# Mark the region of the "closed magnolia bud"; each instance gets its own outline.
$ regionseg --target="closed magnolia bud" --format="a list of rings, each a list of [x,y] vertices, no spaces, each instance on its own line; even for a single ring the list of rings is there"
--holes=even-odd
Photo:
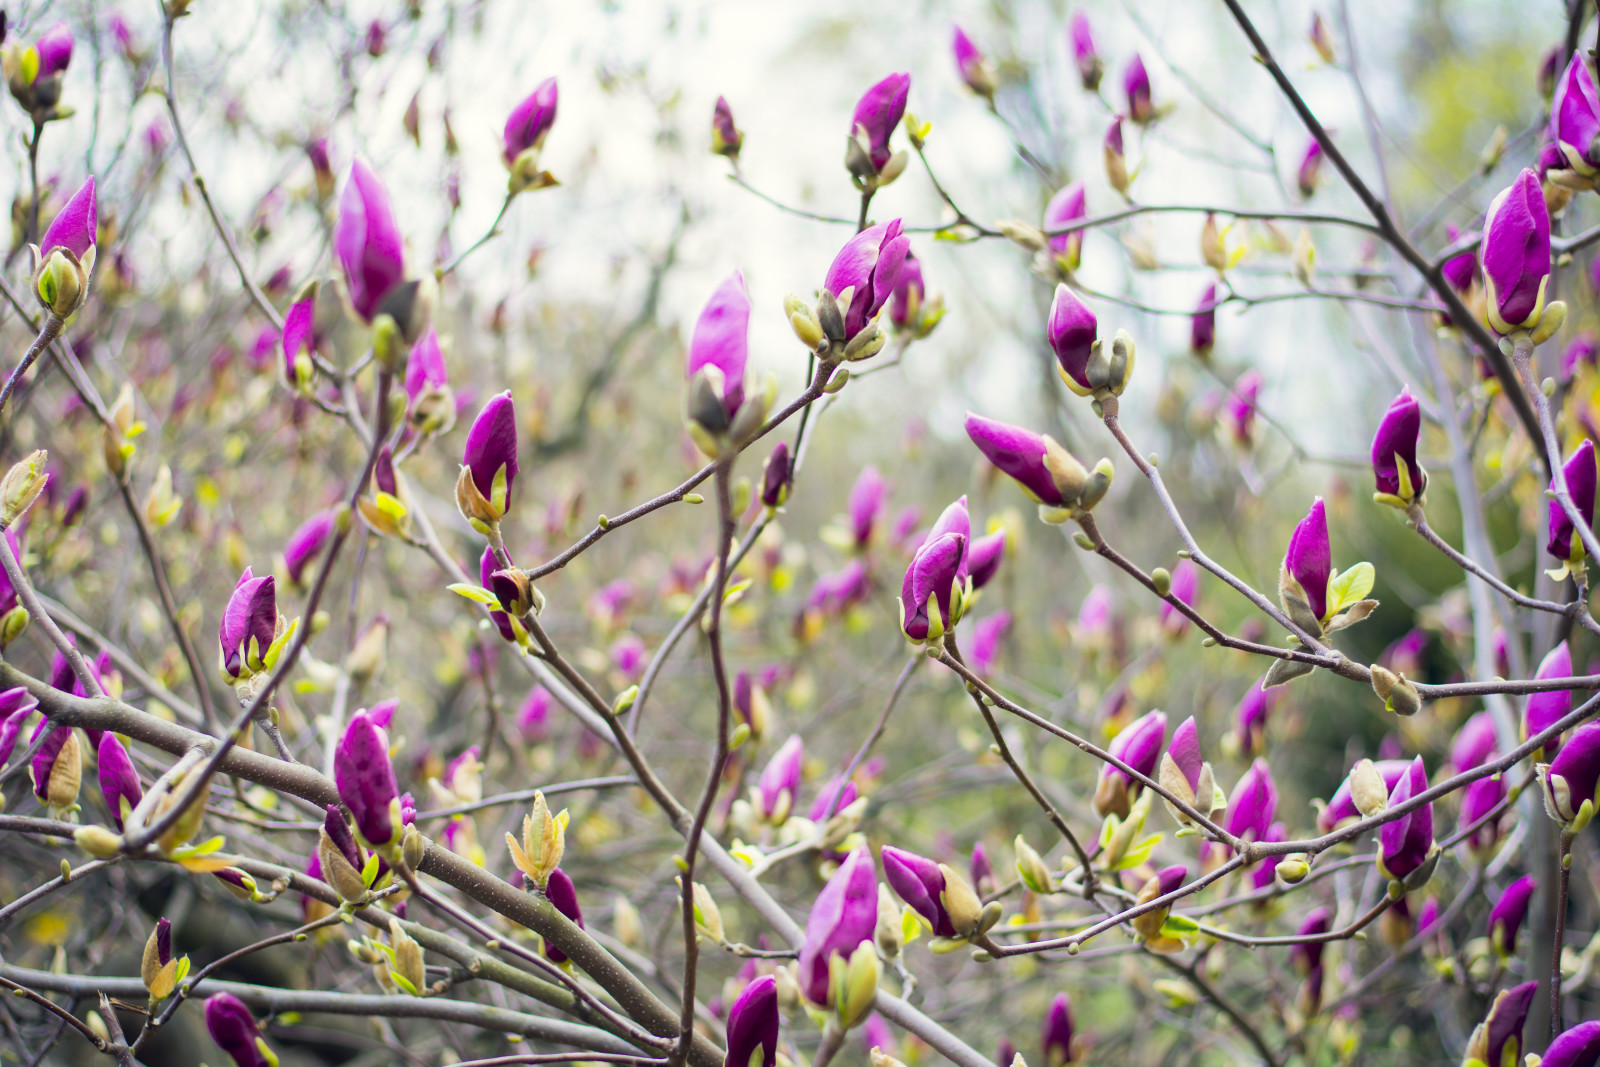
[[[822,325],[816,312],[801,301],[799,297],[791,294],[785,297],[784,309],[795,335],[807,348],[814,351],[821,346],[825,336]]]
[[[141,978],[151,997],[157,1001],[170,995],[174,987],[177,962],[172,956],[171,943],[171,925],[169,919],[161,918],[144,946],[141,964]]]
[[[1036,893],[1045,894],[1052,892],[1054,888],[1049,871],[1040,855],[1020,835],[1015,839],[1016,865],[1019,876],[1027,888]]]
[[[945,864],[940,864],[939,869],[945,879],[941,901],[955,930],[964,936],[970,936],[976,933],[983,919],[984,905],[964,874]]]
[[[841,1025],[848,1029],[862,1021],[875,1005],[881,973],[881,965],[875,948],[870,941],[864,941],[852,952],[847,963],[841,956],[833,956],[830,969],[842,973],[841,980],[834,983],[834,1005]]]
[[[98,859],[110,859],[120,852],[124,839],[119,835],[99,825],[88,825],[78,828],[74,833],[74,841],[86,853]]]
[[[10,644],[25,632],[31,619],[29,612],[19,604],[0,618],[0,647]]]
[[[719,908],[707,887],[700,883],[694,883],[692,888],[693,906],[697,931],[718,945],[723,944],[726,940],[724,928]]]
[[[1362,759],[1353,767],[1350,775],[1351,795],[1357,809],[1363,817],[1370,818],[1387,809],[1389,790],[1382,775],[1370,759]]]
[[[877,919],[874,934],[874,941],[886,957],[892,960],[898,956],[904,945],[904,934],[901,922],[901,912],[892,895],[889,886],[883,883],[878,883]]]
[[[402,839],[402,860],[407,868],[414,871],[419,867],[426,853],[427,847],[427,840],[414,825],[407,824]]]
[[[390,938],[394,953],[391,975],[403,989],[415,995],[422,995],[426,990],[425,964],[423,951],[420,945],[403,931],[398,918],[390,918]]]
[[[43,450],[36,450],[13,466],[0,483],[0,527],[8,528],[16,523],[28,510],[41,493],[50,477],[44,468],[49,454]]]
[[[45,792],[46,803],[53,808],[63,810],[69,809],[76,803],[80,790],[82,771],[81,749],[76,732],[69,732],[51,767]]]
[[[361,873],[349,860],[324,829],[319,840],[318,857],[324,878],[339,894],[343,900],[358,902],[366,898],[368,888],[362,878]]]
[[[1375,663],[1371,668],[1371,682],[1373,690],[1384,702],[1387,709],[1403,716],[1414,715],[1421,708],[1421,698],[1416,688],[1402,674],[1398,675]]]

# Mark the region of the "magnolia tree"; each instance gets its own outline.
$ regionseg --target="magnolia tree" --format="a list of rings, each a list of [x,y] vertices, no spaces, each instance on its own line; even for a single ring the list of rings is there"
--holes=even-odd
[[[1270,41],[1236,0],[1221,1],[1251,93],[1277,96],[1306,148],[1286,179],[1273,150],[1198,88],[1163,99],[1139,54],[1102,55],[1085,11],[1050,29],[1072,56],[1085,113],[1104,115],[1103,172],[1076,181],[1018,130],[1016,102],[1037,75],[953,27],[950,68],[1008,137],[1044,208],[1038,221],[980,222],[936,165],[910,74],[888,73],[836,119],[855,208],[839,219],[760,190],[739,168],[744,139],[728,100],[707,101],[710,148],[772,209],[846,231],[814,288],[780,302],[798,346],[751,356],[752,323],[781,318],[779,301],[751,298],[738,245],[717,248],[719,281],[696,305],[671,394],[628,395],[616,362],[655,321],[665,255],[626,334],[592,367],[593,344],[571,343],[578,428],[553,431],[549,390],[484,355],[513,331],[502,303],[481,338],[462,275],[519,208],[569,195],[541,160],[559,114],[554,77],[500,102],[505,201],[481,240],[429,262],[386,169],[313,129],[280,156],[287,173],[245,227],[213,199],[183,123],[210,100],[184,98],[173,71],[190,3],[166,0],[159,22],[83,19],[10,27],[3,59],[29,162],[12,207],[16,249],[0,282],[16,357],[0,397],[11,464],[0,486],[0,760],[7,856],[0,879],[0,1061],[598,1063],[740,1067],[949,1061],[959,1065],[1404,1061],[1590,1067],[1600,1062],[1598,852],[1586,830],[1600,801],[1600,675],[1573,666],[1600,633],[1589,596],[1600,418],[1591,286],[1573,256],[1597,241],[1600,130],[1587,4],[1575,3],[1536,80],[1518,68],[1477,72],[1512,87],[1531,123],[1497,139],[1442,203],[1413,221],[1332,135],[1295,85],[1308,60],[1349,81],[1380,173],[1387,147],[1358,76],[1347,17]],[[892,520],[889,481],[838,444],[851,403],[972,309],[933,295],[920,258],[939,240],[958,259],[986,240],[1054,288],[1036,343],[1060,375],[1032,426],[971,410],[961,440],[925,446],[945,475]],[[1264,376],[1229,357],[1230,311],[1285,299],[1393,318],[1364,345],[1389,404],[1337,429],[1373,491],[1315,459],[1263,402]],[[1138,190],[1165,125],[1183,108],[1208,110],[1267,158],[1281,205],[1146,201]],[[1167,270],[1132,226],[1152,214],[1188,218],[1209,278],[1197,305],[1165,309],[1098,288],[1086,234],[1114,235],[1140,270]],[[166,113],[92,174],[51,141],[93,118],[77,104],[118,71]],[[142,286],[134,248],[164,174],[217,254],[195,278]],[[426,48],[416,2],[392,22],[330,24],[340,77],[415,43],[436,67],[456,11]],[[619,467],[630,504],[591,523],[550,472]],[[1136,334],[1160,313],[1190,320],[1187,352],[1136,364]],[[260,272],[269,232],[290,212],[313,219],[316,249]],[[879,215],[912,182],[943,207],[936,221]],[[1269,497],[1255,458],[1269,432],[1290,445]],[[639,458],[586,434],[598,402]],[[1218,388],[1174,418],[1196,374]],[[853,482],[841,521],[810,522]],[[1316,259],[1363,239],[1356,266]],[[416,97],[401,120],[420,145]]]

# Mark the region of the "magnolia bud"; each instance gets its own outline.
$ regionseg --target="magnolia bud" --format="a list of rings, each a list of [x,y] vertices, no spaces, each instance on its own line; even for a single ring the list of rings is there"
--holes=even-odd
[[[1388,793],[1383,776],[1370,759],[1362,759],[1355,764],[1350,774],[1351,796],[1359,812],[1368,819],[1387,809]]]
[[[0,528],[8,528],[15,524],[28,510],[43,490],[50,477],[44,469],[49,454],[43,450],[36,450],[14,465],[0,482]]]
[[[801,301],[799,297],[789,293],[784,302],[784,308],[795,335],[808,349],[815,351],[820,347],[825,337],[822,326],[815,312]]]
[[[1019,876],[1027,888],[1036,893],[1045,894],[1052,893],[1054,888],[1049,871],[1040,855],[1020,835],[1015,839],[1016,863]]]
[[[984,916],[983,904],[964,874],[945,864],[940,864],[939,869],[945,880],[945,887],[941,897],[941,901],[955,930],[964,936],[973,936],[977,931]]]
[[[102,826],[92,824],[79,827],[74,833],[74,840],[83,851],[98,859],[109,859],[118,854],[123,844],[123,838]]]
[[[391,968],[391,975],[406,991],[418,996],[423,995],[426,989],[425,962],[422,947],[402,930],[399,918],[390,918],[390,938],[394,953],[394,961]]]
[[[10,644],[25,632],[29,624],[31,617],[27,609],[19,604],[4,615],[0,617],[0,647]]]
[[[904,945],[904,933],[901,923],[901,912],[887,884],[879,882],[878,887],[878,902],[874,935],[874,941],[885,956],[892,960],[898,956]]]
[[[349,861],[324,829],[319,838],[318,855],[324,878],[345,901],[359,902],[367,898],[368,888],[359,872]]]
[[[426,853],[427,847],[427,839],[416,829],[415,825],[407,824],[402,837],[402,861],[408,869],[415,871],[420,865]]]

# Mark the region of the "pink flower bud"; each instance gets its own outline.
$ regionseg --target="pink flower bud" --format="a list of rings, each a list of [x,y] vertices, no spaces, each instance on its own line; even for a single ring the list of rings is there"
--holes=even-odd
[[[1058,993],[1049,1007],[1043,1026],[1041,1041],[1046,1067],[1060,1067],[1073,1062],[1072,1045],[1074,1030],[1070,999],[1066,993]]]
[[[508,167],[514,166],[518,157],[524,152],[540,148],[553,125],[557,114],[558,90],[556,77],[550,77],[541,82],[530,95],[515,107],[507,118],[503,135],[502,158]]]
[[[1587,525],[1592,527],[1594,518],[1597,471],[1596,457],[1593,442],[1585,437],[1562,467],[1568,491],[1573,503]],[[1548,532],[1546,549],[1549,554],[1564,562],[1576,562],[1584,558],[1585,548],[1581,537],[1560,501],[1552,499],[1548,502]],[[1554,490],[1554,479],[1550,486]]]
[[[1096,48],[1087,14],[1081,8],[1073,12],[1070,24],[1070,37],[1075,63],[1078,69],[1082,86],[1086,91],[1094,92],[1098,90],[1103,74],[1104,66]],[[1009,1061],[1002,1066],[1009,1067]]]
[[[384,299],[404,281],[403,242],[393,214],[389,196],[381,181],[364,160],[358,158],[352,162],[349,179],[341,198],[335,241],[335,250],[346,280],[350,300],[356,313],[369,324],[377,316]]]
[[[872,938],[877,920],[877,882],[871,853],[864,845],[850,853],[818,895],[811,909],[799,958],[798,975],[801,991],[807,1000],[816,1005],[829,1005],[829,959],[836,954],[848,958],[860,944]]]
[[[326,510],[315,514],[293,532],[284,548],[285,564],[292,583],[301,584],[306,567],[317,559],[333,535],[335,527],[335,511]]]
[[[1313,614],[1319,620],[1326,620],[1328,587],[1332,574],[1331,546],[1322,497],[1316,497],[1307,516],[1296,526],[1289,542],[1283,565],[1288,574],[1298,583]]]
[[[1417,460],[1417,451],[1421,429],[1421,413],[1419,404],[1406,388],[1391,404],[1380,422],[1372,443],[1371,457],[1377,492],[1396,497],[1408,503],[1423,494],[1426,484],[1426,477]],[[1403,463],[1406,473],[1406,485],[1402,486],[1399,469]]]
[[[246,567],[227,603],[219,629],[219,637],[224,673],[230,681],[236,681],[242,676],[266,669],[263,659],[275,639],[278,617],[275,595],[275,578],[270,575],[255,578],[252,568]]]
[[[1515,955],[1517,934],[1526,916],[1533,895],[1538,885],[1531,875],[1525,875],[1510,884],[1501,894],[1490,913],[1488,923],[1488,931],[1491,944],[1503,958]]]
[[[869,158],[874,169],[881,172],[892,154],[888,146],[889,139],[905,113],[911,80],[909,73],[896,73],[890,75],[866,91],[857,104],[852,117],[850,137],[859,137],[864,133]],[[830,288],[837,296],[839,292]]]
[[[97,241],[97,199],[95,179],[91,175],[61,209],[44,233],[40,242],[40,260],[48,259],[52,251],[58,248],[67,249],[80,263]]]
[[[824,279],[823,288],[837,299],[842,299],[847,290],[851,294],[848,306],[843,307],[845,341],[852,339],[870,323],[892,296],[909,252],[909,239],[904,236],[901,220],[895,220],[870,226],[850,239],[835,257]]]
[[[247,1006],[233,994],[224,992],[213,995],[205,1001],[204,1016],[207,1031],[213,1042],[233,1059],[237,1067],[265,1067],[270,1062],[263,1054],[259,1045],[260,1035],[255,1020]]]
[[[1493,199],[1485,219],[1480,260],[1488,296],[1488,320],[1501,335],[1536,324],[1541,315],[1551,264],[1550,220],[1538,177],[1532,169],[1524,169],[1510,186]]]
[[[775,1067],[780,1020],[776,979],[771,974],[754,978],[740,993],[729,1010],[726,1029],[727,1041],[726,1067]]]
[[[102,734],[97,750],[97,774],[102,793],[113,821],[119,831],[123,829],[124,801],[130,813],[144,796],[140,779],[126,749],[113,733]]]
[[[1422,866],[1434,844],[1432,804],[1427,803],[1396,819],[1382,825],[1379,830],[1381,868],[1391,879],[1402,880]],[[1388,808],[1394,808],[1428,789],[1427,775],[1422,759],[1418,755],[1390,793]]]
[[[1043,229],[1049,234],[1087,217],[1086,196],[1084,183],[1078,180],[1055,193],[1047,204],[1043,216]],[[1071,232],[1047,236],[1048,245],[1066,272],[1075,272],[1080,266],[1084,230],[1078,229]]]
[[[390,804],[398,799],[398,790],[384,732],[363,709],[353,716],[334,753],[334,776],[340,799],[351,812],[358,830],[367,843],[377,849],[386,846],[396,839],[399,829],[394,823]]]

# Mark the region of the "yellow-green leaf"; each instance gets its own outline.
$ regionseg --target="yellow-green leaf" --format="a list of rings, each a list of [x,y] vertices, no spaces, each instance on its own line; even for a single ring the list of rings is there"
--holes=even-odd
[[[485,588],[467,583],[455,583],[448,586],[449,590],[469,600],[496,608],[500,607],[498,599]]]
[[[1363,561],[1330,579],[1327,600],[1328,618],[1365,598],[1375,584],[1375,569],[1371,563]]]

